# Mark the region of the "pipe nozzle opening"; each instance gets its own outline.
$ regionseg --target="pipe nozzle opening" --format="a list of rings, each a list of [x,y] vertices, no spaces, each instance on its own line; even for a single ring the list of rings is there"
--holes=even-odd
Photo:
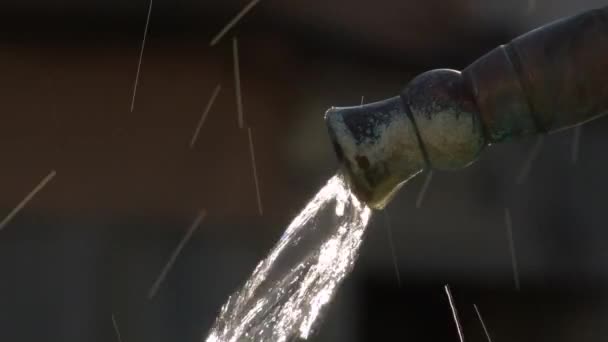
[[[425,161],[418,142],[413,124],[404,111],[403,103],[400,97],[395,97],[387,100],[354,107],[336,107],[329,109],[326,113],[325,118],[333,145],[339,160],[357,196],[373,208],[378,209],[384,208],[402,183],[418,173],[425,167]]]

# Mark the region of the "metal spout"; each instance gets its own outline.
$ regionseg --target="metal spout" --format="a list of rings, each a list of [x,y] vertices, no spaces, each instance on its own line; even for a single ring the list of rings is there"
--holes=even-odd
[[[326,112],[325,118],[336,153],[356,195],[374,209],[383,209],[401,184],[422,171],[426,164],[416,133],[413,123],[407,115],[401,98],[397,96],[384,101],[353,107],[333,107]]]
[[[608,113],[608,6],[561,20],[537,29],[493,50],[473,63],[462,72],[446,69],[431,70],[413,79],[398,97],[357,107],[333,108],[327,111],[325,119],[337,154],[357,196],[374,208],[383,209],[402,184],[427,167],[443,170],[461,169],[473,162],[488,143],[497,143],[526,135],[546,133],[583,123]]]
[[[463,86],[460,72],[446,69],[440,69],[424,73],[414,79],[405,89],[401,95],[387,100],[356,107],[330,108],[327,112],[325,118],[336,153],[349,178],[356,195],[374,209],[383,209],[402,185],[426,167],[443,170],[461,169],[472,163],[486,144],[479,115],[471,97],[465,92],[461,91]]]

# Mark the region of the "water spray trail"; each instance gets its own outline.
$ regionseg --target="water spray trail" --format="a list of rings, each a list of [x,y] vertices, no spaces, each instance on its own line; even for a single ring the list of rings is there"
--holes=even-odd
[[[385,220],[385,224],[386,226],[389,245],[390,250],[394,268],[397,280],[398,286],[400,289],[401,287],[401,282],[399,269],[396,254],[393,237],[392,234],[392,227],[389,215],[387,209],[384,210]]]
[[[351,271],[357,258],[367,225],[371,216],[371,210],[353,195],[344,179],[341,175],[336,175],[322,188],[291,223],[265,259],[260,262],[244,285],[226,301],[205,341],[210,342],[262,341],[283,342],[308,338],[316,329],[323,313],[344,279]]]
[[[56,174],[56,170],[53,170],[29,193],[26,196],[4,219],[0,223],[0,231],[4,229],[10,222],[19,212],[41,189],[45,187],[45,185],[53,179]]]
[[[118,342],[122,342],[122,340],[118,325],[114,315],[113,313],[112,316],[111,316],[114,329],[116,334],[117,340]]]
[[[216,45],[225,34],[240,21],[240,19],[256,5],[260,0],[253,0],[240,11],[222,30],[214,37],[210,43],[210,47]]]
[[[136,95],[139,79],[144,50],[145,46],[150,19],[152,9],[153,1],[154,0],[150,0],[145,26],[143,40],[142,38],[142,43],[139,56],[137,69],[134,84],[130,111],[133,112],[134,108]]]
[[[526,15],[530,15],[531,14],[535,11],[537,6],[536,1],[537,0],[528,0],[526,11]]]
[[[154,283],[150,289],[148,293],[148,298],[151,299],[155,296],[161,284],[172,267],[177,258],[181,252],[181,251],[206,216],[206,210],[201,210],[196,218],[176,248],[173,252],[169,260]]]
[[[488,342],[492,342],[492,340],[486,326],[478,308],[476,304],[473,304],[475,310],[477,314],[479,320],[481,324],[487,338]]]
[[[239,57],[238,48],[238,42],[236,37],[233,37],[233,58],[234,68],[235,88],[236,102],[237,106],[238,124],[239,128],[244,128],[244,120],[242,99],[240,77]]]
[[[505,222],[507,230],[508,237],[511,256],[515,285],[518,292],[520,290],[520,286],[518,270],[517,262],[515,254],[514,242],[512,228],[512,223],[510,211],[508,208],[505,208]]]
[[[516,180],[516,184],[520,185],[524,182],[528,174],[530,169],[533,162],[538,156],[540,152],[544,139],[544,135],[539,135],[535,144],[531,150],[525,162],[522,167],[518,176]]]
[[[215,88],[213,92],[199,121],[197,125],[194,133],[192,138],[190,142],[190,148],[193,148],[195,144],[201,129],[204,123],[205,122],[209,112],[215,101],[215,100],[219,93],[221,89],[221,85],[219,83]]]
[[[578,160],[579,151],[580,147],[580,140],[582,132],[582,125],[578,125],[580,126],[575,127],[573,131],[572,154],[571,153],[572,158],[572,160],[571,158],[573,164],[576,164]]]
[[[444,288],[447,295],[452,312],[454,321],[457,328],[458,333],[460,341],[464,342],[464,337],[457,310],[455,306],[453,298],[450,290],[449,285],[445,284]]]
[[[257,200],[258,210],[261,217],[263,214],[263,210],[260,192],[257,171],[255,156],[255,152],[254,148],[252,135],[252,131],[250,127],[248,127],[248,132],[249,146],[251,158],[252,169],[254,180]]]
[[[363,106],[364,102],[365,96],[363,96],[361,97],[361,101],[360,105]]]
[[[420,208],[423,200],[430,184],[433,176],[433,170],[429,170],[426,177],[421,189],[417,198],[416,204],[416,208]]]

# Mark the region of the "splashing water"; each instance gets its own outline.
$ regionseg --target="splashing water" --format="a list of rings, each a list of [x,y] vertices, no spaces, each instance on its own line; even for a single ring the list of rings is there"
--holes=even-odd
[[[323,310],[332,298],[344,278],[352,269],[358,254],[365,230],[371,215],[371,210],[353,195],[343,177],[339,175],[333,176],[292,222],[268,256],[260,262],[250,277],[241,289],[232,295],[224,305],[206,340],[208,342],[263,341],[288,341],[298,337],[306,339],[316,327]]]

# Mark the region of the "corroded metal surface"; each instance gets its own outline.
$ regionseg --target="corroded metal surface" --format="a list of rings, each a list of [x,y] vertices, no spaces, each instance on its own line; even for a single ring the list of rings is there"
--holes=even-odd
[[[325,118],[337,155],[344,167],[357,196],[375,208],[383,208],[402,182],[417,174],[425,167],[425,162],[416,133],[414,126],[406,114],[402,101],[398,96],[384,101],[354,107],[332,108],[327,111]]]
[[[497,142],[519,136],[562,129],[593,119],[608,112],[608,6],[554,22],[534,30],[515,39],[509,44],[498,47],[466,68],[463,73],[468,84],[475,97],[491,142]]]
[[[518,77],[505,49],[501,46],[476,61],[462,72],[468,89],[474,97],[478,107],[488,140],[492,142],[504,141],[519,136],[533,134],[538,130],[526,96]]]
[[[549,132],[580,124],[608,113],[608,6],[555,22],[535,30],[491,51],[461,72],[441,68],[424,73],[412,80],[399,97],[359,107],[333,108],[327,112],[326,119],[337,154],[352,182],[356,193],[372,207],[380,209],[384,207],[398,188],[426,166],[438,169],[456,169],[465,167],[474,161],[485,145],[527,135]]]
[[[485,145],[485,139],[479,113],[473,98],[463,85],[461,73],[455,70],[443,69],[437,69],[422,74],[411,81],[402,93],[402,98],[414,121],[420,137],[422,149],[432,167],[436,169],[446,170],[463,168],[475,160]]]

